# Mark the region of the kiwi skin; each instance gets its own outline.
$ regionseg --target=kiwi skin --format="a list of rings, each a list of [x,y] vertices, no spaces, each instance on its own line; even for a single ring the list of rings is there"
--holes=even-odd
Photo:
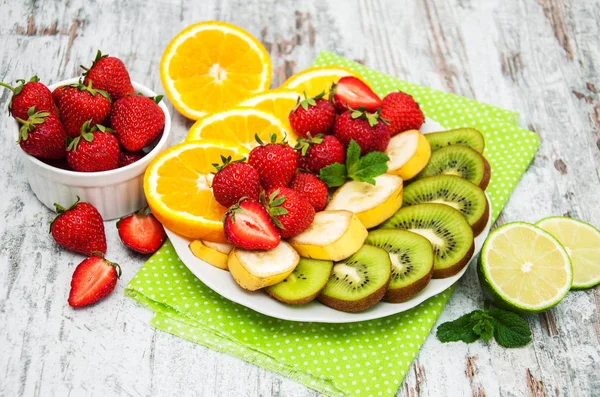
[[[433,276],[434,279],[439,279],[451,277],[459,273],[469,262],[474,253],[475,245],[473,241],[470,248],[463,258],[453,266],[443,269],[434,269]]]
[[[322,294],[318,296],[318,300],[322,303],[336,310],[347,312],[359,312],[369,308],[381,301],[387,292],[391,277],[391,272],[390,277],[386,283],[372,294],[360,300],[350,302],[327,296]]]
[[[472,225],[471,226],[474,236],[478,236],[485,228],[488,222],[489,218],[490,210],[489,201],[486,200],[485,209],[483,216],[477,222]]]
[[[406,301],[414,297],[420,292],[428,285],[430,281],[433,276],[434,270],[434,266],[432,266],[430,272],[419,280],[412,284],[399,289],[392,290],[388,289],[383,299],[384,301],[392,303],[401,303]]]
[[[321,293],[325,288],[328,282],[325,282],[320,290],[313,294],[302,299],[292,300],[287,300],[275,294],[268,288],[264,289],[266,293],[277,300],[290,305],[302,305],[310,302],[316,299]],[[333,265],[331,270],[333,272]],[[331,271],[330,274],[331,276]]]

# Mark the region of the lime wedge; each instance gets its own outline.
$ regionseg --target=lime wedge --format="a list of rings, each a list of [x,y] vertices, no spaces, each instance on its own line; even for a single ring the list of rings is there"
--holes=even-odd
[[[479,259],[478,274],[483,289],[496,305],[517,312],[527,314],[537,313],[548,309],[559,303],[569,291],[573,278],[573,274],[571,262],[566,250],[551,234],[531,224],[519,222],[506,224],[491,232],[483,246]]]
[[[539,221],[536,225],[554,236],[565,248],[572,261],[573,269],[573,281],[571,289],[588,289],[600,284],[600,230],[589,224],[582,221],[566,217],[550,217]]]

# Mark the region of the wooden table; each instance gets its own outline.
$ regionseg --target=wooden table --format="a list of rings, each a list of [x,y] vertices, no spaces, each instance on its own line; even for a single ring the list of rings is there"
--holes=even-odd
[[[534,221],[549,215],[569,215],[600,225],[600,7],[597,1],[540,0],[298,1],[128,1],[44,0],[34,1],[0,0],[0,78],[3,82],[38,74],[43,81],[53,82],[77,75],[80,64],[88,64],[98,48],[123,59],[134,79],[162,92],[158,71],[160,56],[170,38],[193,21],[216,19],[231,22],[248,30],[263,42],[273,58],[275,87],[291,74],[308,67],[320,50],[329,50],[409,81],[444,90],[521,112],[521,125],[539,133],[543,146],[503,212],[499,223],[517,220]],[[150,313],[122,294],[124,287],[144,261],[121,246],[113,222],[107,223],[108,257],[122,264],[124,274],[115,292],[103,303],[77,312],[66,305],[71,275],[81,257],[59,249],[46,232],[53,214],[38,202],[29,188],[14,138],[8,133],[9,120],[3,110],[0,139],[0,332],[0,396],[314,396],[319,394],[277,374],[158,331],[148,325]],[[600,289],[570,293],[565,301],[547,313],[527,318],[533,333],[533,343],[523,349],[505,350],[494,343],[442,344],[429,336],[397,395],[405,396],[469,395],[478,396],[579,396],[599,394]],[[483,304],[483,297],[472,270],[459,283],[439,321],[448,321]],[[191,122],[174,112],[175,141],[182,139]],[[8,105],[9,94],[5,89],[0,98],[1,109]]]

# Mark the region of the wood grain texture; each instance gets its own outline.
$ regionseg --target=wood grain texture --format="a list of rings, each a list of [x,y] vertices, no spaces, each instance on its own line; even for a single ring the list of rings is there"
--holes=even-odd
[[[0,80],[8,81],[36,74],[49,83],[77,75],[80,63],[88,63],[98,48],[122,58],[134,79],[162,92],[157,69],[162,51],[171,37],[191,22],[210,19],[229,21],[246,29],[261,40],[272,55],[274,71],[273,86],[277,86],[291,74],[308,67],[320,50],[329,50],[400,78],[518,111],[521,125],[536,131],[543,141],[539,152],[497,222],[533,221],[549,215],[572,215],[600,226],[600,100],[597,87],[600,80],[600,7],[597,1],[557,0],[434,0],[395,1],[371,0],[347,1],[174,1],[0,0]],[[81,258],[58,248],[45,231],[53,214],[38,202],[27,184],[6,114],[2,112],[0,142],[0,192],[0,396],[317,396],[315,392],[280,375],[152,329],[148,324],[150,313],[123,295],[123,289],[145,259],[121,247],[113,222],[107,223],[108,257],[123,266],[123,277],[114,293],[100,305],[74,312],[66,304],[72,271]],[[397,395],[402,396],[470,395],[475,396],[597,396],[600,384],[596,369],[600,363],[600,290],[569,293],[565,301],[547,313],[527,318],[533,333],[533,343],[525,348],[506,350],[495,344],[441,344],[431,333]],[[458,285],[439,321],[448,321],[483,305],[483,297],[472,268]],[[192,122],[173,112],[174,142],[181,139]],[[0,91],[0,107],[4,109],[9,99],[8,91]]]

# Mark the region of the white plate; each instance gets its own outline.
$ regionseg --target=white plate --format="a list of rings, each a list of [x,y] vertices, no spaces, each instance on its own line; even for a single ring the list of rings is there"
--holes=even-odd
[[[263,314],[273,317],[292,321],[334,323],[346,323],[364,321],[393,315],[413,308],[427,299],[444,291],[458,281],[467,270],[468,265],[455,276],[443,279],[432,279],[425,289],[407,302],[393,304],[395,303],[380,302],[367,310],[356,313],[350,313],[338,311],[314,301],[305,305],[297,306],[287,305],[272,298],[262,291],[251,292],[240,288],[227,271],[216,268],[194,256],[188,247],[191,240],[181,236],[167,229],[167,234],[182,262],[189,268],[191,272],[210,288],[224,297],[232,301]],[[469,264],[474,261],[481,249],[484,242],[488,235],[491,224],[491,210],[490,217],[484,231],[475,238],[475,250]],[[423,133],[444,130],[442,126],[432,120],[428,119],[421,129]],[[488,204],[492,207],[488,197]]]

